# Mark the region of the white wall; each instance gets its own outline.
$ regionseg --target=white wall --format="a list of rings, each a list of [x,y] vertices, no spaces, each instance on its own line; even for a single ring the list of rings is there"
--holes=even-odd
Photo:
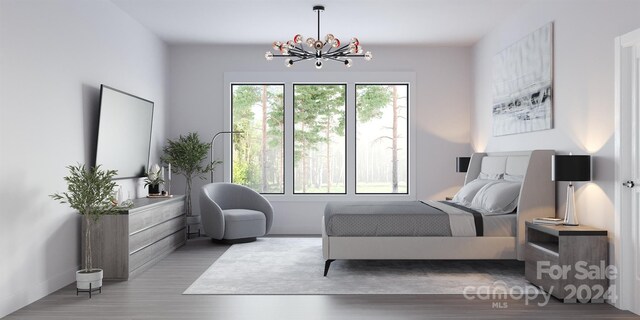
[[[593,158],[593,182],[576,184],[577,207],[580,223],[607,229],[611,240],[614,236],[614,38],[627,32],[640,27],[640,1],[570,0],[560,1],[544,0],[531,2],[518,13],[512,16],[477,43],[473,50],[475,103],[472,109],[472,144],[476,151],[500,151],[542,149],[555,149],[558,153],[591,154]],[[554,129],[543,131],[500,137],[492,137],[491,93],[492,69],[492,59],[495,54],[551,20],[554,24]],[[563,217],[566,193],[566,183],[558,183],[557,215]]]
[[[103,83],[154,101],[155,109],[152,156],[157,159],[158,149],[165,138],[165,66],[166,48],[163,43],[109,1],[53,0],[1,0],[0,5],[0,199],[2,206],[0,216],[0,318],[74,281],[79,264],[79,216],[66,206],[57,203],[47,196],[52,193],[65,190],[66,164],[94,162],[98,111],[99,85]],[[138,180],[119,181],[130,190],[137,191]]]
[[[416,157],[417,169],[414,178],[417,183],[417,199],[442,199],[446,196],[454,194],[462,184],[464,176],[454,172],[455,157],[470,154],[469,140],[472,69],[470,47],[428,47],[422,46],[392,47],[365,47],[374,53],[374,59],[368,62],[357,60],[348,72],[386,71],[391,72],[416,72],[416,87],[410,89],[416,93],[415,107],[417,116],[416,129]],[[169,48],[169,99],[170,103],[168,136],[173,138],[191,131],[199,132],[202,140],[208,140],[218,131],[223,129],[224,117],[224,72],[270,72],[295,73],[344,71],[344,65],[326,63],[321,71],[316,71],[312,63],[299,63],[291,69],[285,68],[283,60],[265,61],[263,54],[270,49],[269,43],[258,46],[174,45]],[[304,202],[286,201],[273,202],[275,213],[272,234],[320,234],[320,218],[323,212],[325,202],[319,201]],[[176,179],[173,191],[177,193],[184,188],[183,179]],[[194,190],[194,212],[199,213],[197,194]],[[206,181],[196,181],[193,188],[197,191]],[[223,155],[217,147],[217,158],[223,159]],[[222,180],[222,174],[217,172],[217,182]],[[313,78],[306,78],[299,81],[313,81]]]

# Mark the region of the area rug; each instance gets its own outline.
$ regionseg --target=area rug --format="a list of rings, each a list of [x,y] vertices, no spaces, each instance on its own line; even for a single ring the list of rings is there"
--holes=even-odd
[[[261,238],[255,242],[233,245],[204,272],[183,294],[235,294],[239,295],[256,294],[456,294],[471,293],[497,289],[501,291],[538,292],[524,278],[524,263],[516,261],[440,261],[336,260],[332,265],[327,277],[323,277],[324,261],[322,255],[322,240],[318,238]]]

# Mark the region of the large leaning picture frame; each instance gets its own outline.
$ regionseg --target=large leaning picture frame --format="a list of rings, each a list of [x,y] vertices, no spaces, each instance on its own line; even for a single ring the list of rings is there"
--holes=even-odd
[[[493,136],[499,136],[551,129],[553,128],[552,90],[553,86],[553,24],[550,22],[495,55],[493,59],[493,80],[492,84],[493,98]]]

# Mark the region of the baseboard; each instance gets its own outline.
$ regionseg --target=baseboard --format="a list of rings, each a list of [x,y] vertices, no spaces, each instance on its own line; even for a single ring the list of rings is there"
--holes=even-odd
[[[317,238],[321,237],[321,234],[270,234],[263,237],[282,238]]]
[[[66,286],[75,282],[75,273],[80,268],[76,267],[75,268],[65,271],[54,276],[47,280],[37,284],[31,284],[15,288],[10,288],[11,292],[1,297],[0,304],[0,319],[38,300]]]

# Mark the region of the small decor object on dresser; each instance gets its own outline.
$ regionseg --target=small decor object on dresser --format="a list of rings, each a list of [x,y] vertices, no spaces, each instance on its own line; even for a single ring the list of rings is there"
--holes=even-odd
[[[163,171],[158,164],[154,164],[147,173],[147,177],[145,180],[145,186],[149,186],[149,196],[156,196],[161,195],[160,189],[160,185],[164,182],[163,175]]]
[[[117,184],[112,179],[118,173],[114,170],[102,170],[99,166],[88,169],[83,165],[68,166],[69,175],[63,178],[67,183],[68,192],[51,194],[50,197],[62,203],[66,203],[84,217],[83,222],[83,256],[82,261],[83,269],[76,272],[77,292],[88,292],[90,299],[93,291],[101,291],[102,287],[103,269],[94,268],[92,261],[92,230],[103,215],[112,214],[127,208],[126,206],[118,205],[113,196]],[[98,266],[103,266],[98,262]]]

